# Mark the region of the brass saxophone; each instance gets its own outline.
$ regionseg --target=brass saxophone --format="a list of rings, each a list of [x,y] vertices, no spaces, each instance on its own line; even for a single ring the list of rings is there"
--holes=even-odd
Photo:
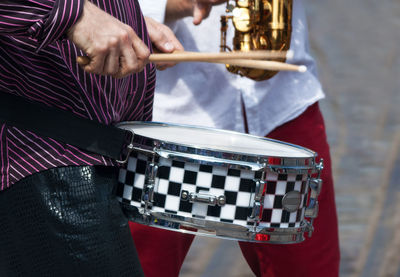
[[[235,0],[235,6],[230,4],[230,0],[227,0],[227,13],[231,13],[231,15],[225,15],[221,16],[221,39],[220,52],[233,51],[268,50],[277,51],[288,51],[290,46],[291,34],[292,29],[291,25],[292,15],[292,0]],[[228,65],[225,66],[229,72],[250,78],[257,81],[266,80],[274,76],[278,71],[271,71],[234,66]],[[232,49],[227,45],[226,40],[228,25],[230,18],[235,28],[235,34],[233,40]],[[281,58],[277,61],[285,62],[285,58]]]

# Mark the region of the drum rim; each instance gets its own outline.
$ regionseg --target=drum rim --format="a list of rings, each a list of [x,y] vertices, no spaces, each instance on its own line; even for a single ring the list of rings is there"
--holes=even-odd
[[[282,244],[289,244],[298,243],[304,241],[304,233],[311,231],[310,223],[304,218],[298,227],[279,228],[273,227],[256,227],[249,225],[240,225],[232,223],[219,222],[198,218],[181,216],[164,212],[156,212],[151,210],[147,212],[140,212],[140,208],[134,207],[130,209],[127,215],[131,221],[149,226],[177,232],[216,238],[257,243]],[[256,239],[256,235],[269,235],[268,239],[262,240]],[[192,231],[187,227],[198,229]],[[123,206],[128,205],[123,203]]]
[[[214,156],[213,154],[224,157],[228,164],[231,160],[252,162],[258,164],[266,162],[269,159],[279,159],[280,162],[271,166],[278,169],[283,168],[288,169],[292,167],[298,169],[302,167],[306,169],[314,168],[315,164],[316,152],[310,149],[297,145],[278,140],[233,131],[193,125],[150,121],[126,121],[116,124],[115,126],[129,131],[135,133],[129,127],[134,125],[139,126],[157,126],[164,127],[173,126],[171,127],[198,129],[242,136],[253,138],[259,140],[263,140],[289,146],[309,153],[310,157],[301,157],[293,156],[293,157],[250,154],[236,151],[222,150],[202,146],[200,147],[194,144],[187,144],[177,143],[173,141],[165,140],[138,134],[135,134],[135,138],[144,138],[152,141],[154,145],[158,145],[159,148],[163,150],[206,156]],[[206,151],[209,155],[199,154],[204,152]],[[308,163],[304,162],[308,160]]]

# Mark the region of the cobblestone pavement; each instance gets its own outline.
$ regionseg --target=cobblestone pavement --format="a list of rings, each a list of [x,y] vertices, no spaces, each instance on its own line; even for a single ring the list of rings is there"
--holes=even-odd
[[[341,276],[346,277],[386,276],[400,277],[400,177],[400,61],[399,57],[400,27],[400,1],[390,0],[334,0],[306,0],[310,31],[311,47],[318,61],[320,75],[327,97],[320,105],[325,117],[332,154],[339,222],[341,249]],[[181,272],[182,277],[201,276],[253,276],[241,254],[236,242],[206,238],[197,238],[186,260]]]

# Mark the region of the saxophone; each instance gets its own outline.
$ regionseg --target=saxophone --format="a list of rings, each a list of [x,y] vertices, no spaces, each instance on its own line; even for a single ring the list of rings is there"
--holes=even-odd
[[[221,39],[220,52],[234,51],[269,50],[274,51],[288,51],[290,46],[291,34],[292,29],[291,25],[292,15],[292,0],[235,0],[235,6],[230,4],[230,0],[227,0],[227,13],[231,13],[231,15],[225,15],[221,16]],[[227,64],[226,67],[229,72],[250,78],[257,81],[266,80],[274,76],[278,71],[271,71],[234,66]],[[227,44],[226,40],[228,25],[230,18],[236,31],[233,40],[232,50]],[[279,58],[277,61],[285,62],[286,58]]]

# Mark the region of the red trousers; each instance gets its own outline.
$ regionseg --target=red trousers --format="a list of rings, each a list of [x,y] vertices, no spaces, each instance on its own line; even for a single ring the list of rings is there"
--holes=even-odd
[[[311,277],[315,276],[334,277],[338,276],[340,255],[339,250],[337,218],[334,194],[329,148],[326,137],[324,122],[318,104],[313,104],[304,113],[295,119],[277,128],[266,136],[267,137],[303,146],[317,152],[319,157],[324,159],[324,168],[322,172],[323,186],[319,198],[320,208],[318,216],[314,222],[314,231],[311,238],[306,237],[305,241],[297,244],[283,245],[262,244],[258,243],[239,242],[243,254],[252,271],[258,276],[276,276],[280,277],[295,276],[304,276]],[[131,230],[146,277],[167,277],[178,276],[185,257],[195,236],[166,230],[130,223]]]

